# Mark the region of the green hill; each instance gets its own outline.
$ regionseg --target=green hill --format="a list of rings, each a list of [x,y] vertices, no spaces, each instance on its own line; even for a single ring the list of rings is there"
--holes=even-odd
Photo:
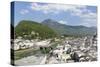
[[[19,23],[15,28],[15,38],[19,36],[21,36],[21,37],[30,39],[34,38],[38,38],[42,39],[55,37],[56,35],[56,34],[52,29],[47,26],[33,21],[23,20],[24,21],[20,21]]]

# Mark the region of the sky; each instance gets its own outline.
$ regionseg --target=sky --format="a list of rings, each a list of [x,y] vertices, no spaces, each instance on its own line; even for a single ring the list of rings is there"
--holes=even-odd
[[[77,25],[81,25],[89,27],[93,26],[97,26],[97,8],[98,7],[94,6],[81,5],[61,4],[47,3],[31,2],[14,2],[15,6],[14,7],[15,12],[14,13],[14,18],[15,18],[14,20],[15,26],[22,20],[28,20],[35,21],[40,23],[45,20],[47,19],[51,19],[57,21],[62,24],[77,26]]]

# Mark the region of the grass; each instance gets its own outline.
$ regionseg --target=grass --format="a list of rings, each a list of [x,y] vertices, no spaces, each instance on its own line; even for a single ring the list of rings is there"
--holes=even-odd
[[[33,48],[31,48],[29,49],[19,50],[14,52],[14,54],[15,58],[14,56],[15,60],[16,60],[26,57],[34,55],[38,52],[39,52],[39,49],[37,50]]]

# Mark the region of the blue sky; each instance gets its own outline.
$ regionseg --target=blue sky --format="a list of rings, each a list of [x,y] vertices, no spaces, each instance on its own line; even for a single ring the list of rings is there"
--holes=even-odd
[[[29,2],[15,2],[15,12],[14,16],[15,20],[14,23],[15,21],[15,26],[22,20],[29,20],[36,21],[41,23],[43,20],[48,19],[52,19],[57,21],[62,24],[70,25],[74,25],[74,26],[78,25],[82,25],[90,27],[93,26],[97,26],[97,7],[95,6],[77,5],[73,5],[61,4],[45,3],[37,3],[33,2],[35,3]]]

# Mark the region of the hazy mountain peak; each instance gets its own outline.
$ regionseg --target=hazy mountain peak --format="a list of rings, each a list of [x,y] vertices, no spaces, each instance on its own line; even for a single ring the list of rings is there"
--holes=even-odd
[[[55,22],[57,21],[50,19],[46,19],[43,21],[47,22],[45,21],[51,21],[49,22],[54,21],[52,22],[56,21]]]
[[[42,22],[43,23],[59,23],[56,21],[51,19],[47,19]]]
[[[80,34],[80,36],[89,35],[93,35],[96,31],[96,29],[87,27],[85,26],[80,25],[76,26],[67,25],[59,23],[57,23],[59,22],[51,19],[47,19],[45,20],[41,23],[49,27],[55,31],[59,34],[63,35],[61,34],[70,35],[75,35],[79,36]]]

